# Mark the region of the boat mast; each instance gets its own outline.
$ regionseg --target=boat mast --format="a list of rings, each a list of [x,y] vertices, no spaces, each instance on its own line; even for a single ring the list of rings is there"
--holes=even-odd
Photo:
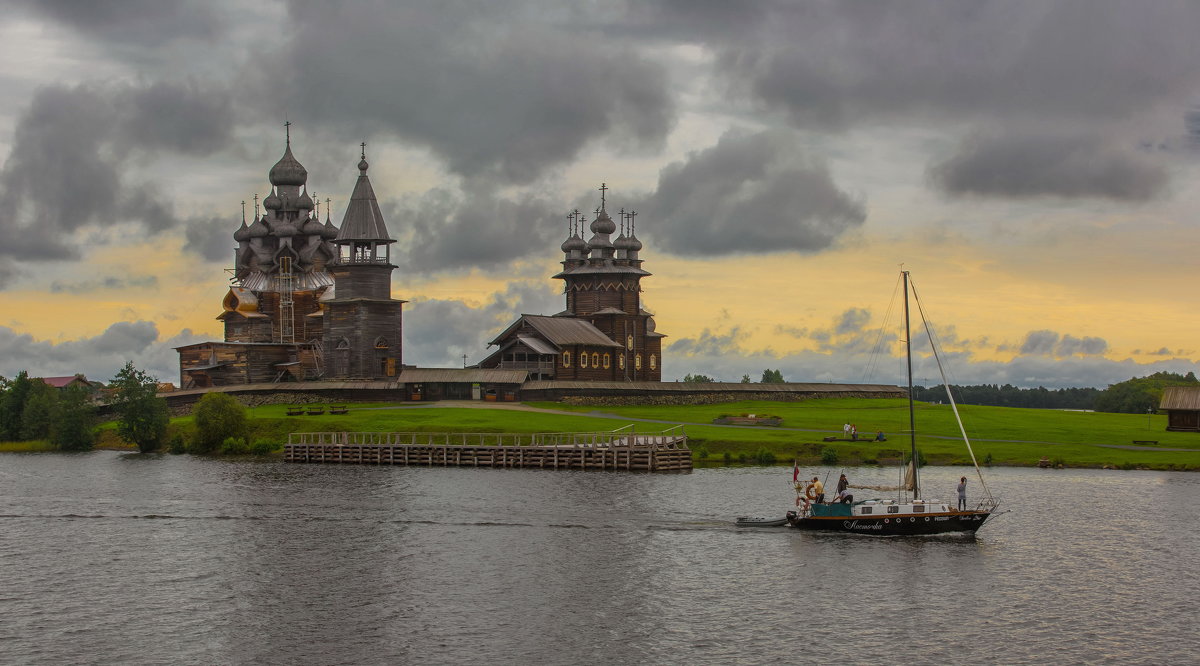
[[[904,315],[907,373],[908,403],[909,407],[910,425],[911,455],[910,462],[913,478],[913,500],[920,498],[915,430],[915,412],[913,396],[913,382],[911,344],[909,298],[909,271],[902,271],[904,291]]]

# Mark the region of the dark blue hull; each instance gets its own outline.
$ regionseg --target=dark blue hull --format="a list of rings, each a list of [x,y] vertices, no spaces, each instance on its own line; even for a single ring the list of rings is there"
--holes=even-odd
[[[793,512],[788,512],[788,524],[798,529],[824,531],[834,531],[875,535],[923,535],[960,532],[973,533],[980,528],[991,515],[991,511],[969,511],[949,514],[885,516],[852,516],[802,517]]]

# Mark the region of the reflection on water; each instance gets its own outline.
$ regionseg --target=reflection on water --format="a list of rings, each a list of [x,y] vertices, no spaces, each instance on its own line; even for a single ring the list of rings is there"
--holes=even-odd
[[[98,452],[84,455],[4,455],[0,461],[0,654],[13,663],[584,663],[760,663],[829,660],[851,663],[896,661],[1033,663],[1064,662],[1182,663],[1193,661],[1200,644],[1191,623],[1199,545],[1194,526],[1200,511],[1200,475],[1178,473],[1016,469],[991,469],[988,480],[1009,511],[972,537],[889,538],[733,527],[734,516],[782,514],[792,499],[789,468],[707,469],[684,475],[423,468],[335,467],[217,461]],[[949,499],[962,468],[927,468],[921,476],[928,495]],[[845,471],[857,483],[889,484],[895,470],[852,468]]]

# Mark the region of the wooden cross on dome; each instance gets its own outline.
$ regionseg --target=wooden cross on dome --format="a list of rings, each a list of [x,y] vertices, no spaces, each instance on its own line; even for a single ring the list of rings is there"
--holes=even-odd
[[[607,189],[606,183],[601,182],[603,183],[599,189],[602,194],[602,201],[601,210],[605,210],[606,194]]]

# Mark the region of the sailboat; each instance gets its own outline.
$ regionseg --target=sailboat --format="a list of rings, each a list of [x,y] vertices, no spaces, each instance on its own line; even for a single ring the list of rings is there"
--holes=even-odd
[[[910,277],[908,271],[901,271],[904,296],[904,323],[907,369],[908,399],[911,451],[903,481],[895,488],[871,487],[877,490],[898,490],[895,498],[880,498],[849,502],[817,503],[812,484],[797,484],[797,509],[786,512],[786,520],[791,527],[807,530],[837,531],[875,535],[922,535],[959,532],[973,533],[998,511],[999,503],[992,495],[984,479],[961,420],[935,344],[932,332],[914,288],[911,290],[937,363],[948,398],[983,491],[983,498],[970,507],[959,509],[958,505],[922,497],[918,467],[915,414],[913,398],[911,333],[910,328]]]

